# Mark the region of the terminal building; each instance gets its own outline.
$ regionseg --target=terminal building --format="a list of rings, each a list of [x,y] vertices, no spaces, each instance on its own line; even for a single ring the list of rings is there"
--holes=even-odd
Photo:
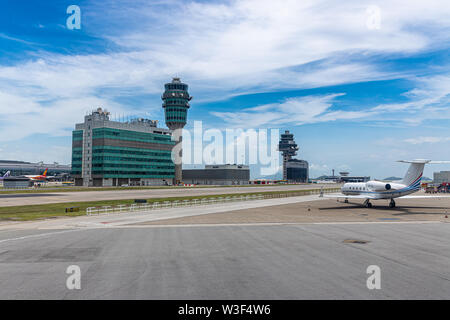
[[[108,111],[99,108],[84,117],[84,122],[76,125],[72,135],[72,175],[75,179],[75,186],[111,186],[134,185],[171,185],[174,178],[174,164],[171,158],[171,152],[175,142],[171,141],[171,130],[157,127],[157,121],[142,118],[124,122],[110,120]]]
[[[293,134],[286,130],[285,133],[281,135],[278,147],[278,151],[282,153],[283,161],[283,180],[289,183],[296,182],[307,183],[309,180],[309,167],[308,162],[304,160],[294,159],[293,156],[297,155],[297,152],[299,149],[298,145],[295,143]]]
[[[358,182],[366,182],[370,181],[370,176],[351,176],[350,177],[349,172],[339,172],[339,176],[335,175],[335,171],[336,170],[332,169],[332,175],[330,176],[324,175],[314,179],[317,182],[332,182],[337,183]]]
[[[212,185],[245,185],[249,184],[250,177],[250,173],[249,166],[245,165],[237,165],[225,164],[223,165],[206,165],[204,169],[186,169],[182,171],[183,182],[187,184]]]
[[[10,176],[35,175],[41,174],[48,167],[48,175],[53,176],[65,174],[69,174],[71,171],[71,166],[59,164],[55,162],[51,164],[47,164],[43,162],[34,163],[21,161],[7,160],[0,160],[0,175],[2,175],[8,171],[10,171]]]

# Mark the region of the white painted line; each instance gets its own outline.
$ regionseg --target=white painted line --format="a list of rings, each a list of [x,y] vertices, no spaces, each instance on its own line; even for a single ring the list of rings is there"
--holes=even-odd
[[[75,229],[67,230],[56,232],[44,233],[32,235],[22,236],[23,237],[12,238],[0,240],[0,243],[3,243],[11,241],[22,240],[32,238],[47,236],[58,234],[66,233],[70,232],[86,230],[90,230],[88,228],[85,228],[81,229]]]
[[[278,222],[256,223],[229,223],[213,224],[209,223],[201,224],[175,224],[169,225],[145,224],[137,225],[139,224],[129,225],[110,225],[110,228],[115,228],[119,229],[124,228],[172,228],[195,227],[205,227],[244,226],[271,226],[294,225],[347,225],[370,224],[436,224],[445,223],[447,222],[435,221],[397,221],[381,222],[375,221],[373,222],[308,222]]]

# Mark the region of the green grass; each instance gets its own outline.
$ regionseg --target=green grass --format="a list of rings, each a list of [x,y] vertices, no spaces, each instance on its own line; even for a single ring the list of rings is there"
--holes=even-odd
[[[45,219],[56,217],[69,217],[85,215],[86,208],[90,207],[113,206],[124,204],[125,205],[134,203],[134,199],[129,199],[125,200],[110,200],[100,201],[78,202],[57,203],[53,204],[30,205],[20,206],[0,207],[0,221],[12,220],[13,221],[23,221]],[[181,200],[201,199],[202,198],[220,197],[263,194],[274,194],[306,193],[312,190],[318,190],[316,189],[309,189],[307,190],[290,190],[280,191],[260,192],[229,194],[222,194],[199,196],[167,197],[146,199],[148,203],[157,202]],[[72,207],[78,207],[80,212],[72,212],[66,213],[64,208],[69,208]]]
[[[251,185],[225,185],[221,186],[217,185],[198,185],[194,187],[174,186],[140,186],[118,187],[74,187],[60,186],[42,187],[34,189],[20,190],[10,190],[0,187],[0,194],[12,194],[35,193],[42,193],[65,192],[81,192],[104,191],[131,190],[159,189],[189,188],[214,188],[231,187],[229,188],[238,187],[250,187],[283,186],[287,186],[291,184],[261,185]]]

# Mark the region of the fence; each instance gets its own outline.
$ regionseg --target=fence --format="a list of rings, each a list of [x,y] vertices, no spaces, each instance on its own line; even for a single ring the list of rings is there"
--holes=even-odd
[[[328,188],[330,189],[301,190],[297,192],[275,193],[266,193],[247,195],[236,195],[200,198],[196,198],[187,200],[159,201],[155,201],[150,203],[140,204],[121,205],[113,206],[91,207],[86,208],[86,215],[119,213],[126,212],[136,212],[170,208],[198,206],[221,203],[225,203],[245,201],[292,197],[299,196],[313,195],[315,194],[336,192],[340,191],[340,188]]]

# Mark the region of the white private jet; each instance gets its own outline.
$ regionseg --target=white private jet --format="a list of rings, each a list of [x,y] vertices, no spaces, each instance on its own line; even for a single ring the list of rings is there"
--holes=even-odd
[[[364,206],[371,208],[372,206],[370,200],[390,199],[389,207],[394,208],[396,204],[395,203],[394,198],[410,199],[425,198],[442,198],[442,196],[412,196],[408,195],[420,191],[421,185],[421,180],[425,164],[439,164],[450,163],[450,161],[434,161],[422,159],[418,159],[414,160],[400,160],[397,162],[410,163],[410,166],[403,179],[398,182],[393,182],[371,181],[360,183],[345,183],[341,189],[342,194],[333,194],[325,195],[321,194],[321,197],[332,198],[344,198],[347,204],[348,199],[364,199]]]

